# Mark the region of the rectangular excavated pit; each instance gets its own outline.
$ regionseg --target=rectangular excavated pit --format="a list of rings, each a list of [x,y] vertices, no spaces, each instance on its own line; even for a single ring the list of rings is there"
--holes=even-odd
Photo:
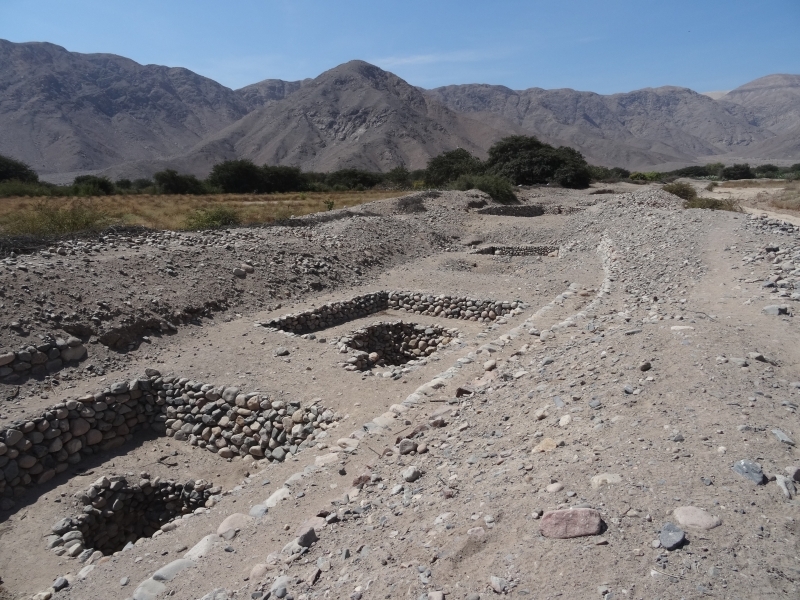
[[[368,370],[376,366],[398,366],[433,354],[438,348],[448,344],[458,335],[458,329],[446,328],[437,325],[429,326],[399,321],[392,322],[376,322],[371,325],[357,330],[348,336],[341,338],[340,345],[350,349],[355,352],[344,365],[349,370]]]

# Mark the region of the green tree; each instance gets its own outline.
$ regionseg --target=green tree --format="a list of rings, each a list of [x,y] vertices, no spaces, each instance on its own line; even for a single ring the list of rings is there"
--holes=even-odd
[[[82,196],[94,196],[113,195],[116,190],[114,183],[110,181],[107,177],[99,177],[91,175],[84,175],[75,177],[72,185],[75,195]]]
[[[564,146],[556,148],[539,140],[533,136],[519,136],[506,137],[500,140],[489,149],[489,157],[486,164],[489,171],[505,178],[515,185],[529,185],[553,182],[566,187],[578,188],[587,187],[591,179],[589,167],[584,158],[577,150]]]
[[[266,184],[263,170],[251,161],[246,159],[225,161],[214,165],[207,180],[210,185],[219,189],[225,193],[266,193]]]
[[[261,168],[265,191],[272,193],[282,193],[302,191],[308,189],[308,179],[299,168],[286,166],[268,166],[266,165]]]
[[[427,185],[435,187],[443,186],[463,175],[474,175],[483,173],[485,167],[480,160],[472,155],[467,150],[459,148],[451,151],[445,152],[431,159],[427,166],[424,179]]]
[[[0,182],[14,180],[22,182],[34,183],[38,182],[38,174],[26,164],[6,156],[0,155]]]
[[[383,181],[383,177],[381,174],[357,169],[343,169],[331,172],[326,175],[325,182],[335,190],[363,190],[371,188],[377,185]]]
[[[158,191],[163,194],[181,194],[200,195],[207,192],[202,182],[193,175],[182,175],[171,169],[166,170],[155,173],[153,177]]]
[[[754,177],[754,175],[749,164],[745,163],[746,164],[735,164],[730,167],[723,168],[721,174],[722,178],[729,180],[750,179]]]
[[[386,180],[392,184],[403,188],[411,186],[411,174],[405,166],[398,166],[389,171],[386,175]]]

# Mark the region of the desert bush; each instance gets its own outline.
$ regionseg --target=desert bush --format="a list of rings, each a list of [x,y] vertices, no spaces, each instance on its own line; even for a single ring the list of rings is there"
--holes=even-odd
[[[445,152],[431,159],[428,163],[424,176],[425,183],[429,186],[437,187],[444,186],[464,175],[474,175],[482,173],[484,169],[483,163],[464,149],[458,149]]]
[[[735,164],[730,167],[725,167],[721,172],[721,178],[728,180],[751,179],[755,177],[749,164],[745,163],[746,164]]]
[[[6,156],[0,155],[0,182],[15,180],[21,182],[34,183],[38,182],[38,176],[34,170],[24,163]]]
[[[186,229],[196,230],[209,229],[216,229],[226,227],[236,226],[241,224],[241,218],[236,210],[232,208],[224,206],[215,206],[209,208],[199,209],[189,214],[186,219]]]
[[[31,235],[47,237],[92,230],[99,230],[108,223],[107,215],[92,204],[83,200],[78,200],[66,203],[60,199],[42,199],[29,211],[13,213],[4,218],[1,224],[3,233],[13,235]]]
[[[153,176],[158,192],[162,194],[177,194],[200,195],[207,192],[204,184],[193,175],[185,175],[177,173],[175,170],[169,169],[155,173]]]
[[[713,191],[719,184],[715,181],[711,181],[706,187],[705,185],[705,190],[708,191]]]
[[[685,201],[683,206],[688,209],[695,208],[701,209],[720,210],[739,212],[743,212],[743,210],[739,204],[735,201],[730,199],[715,199],[699,197],[696,197]]]
[[[665,185],[662,189],[667,192],[677,196],[686,201],[690,201],[697,197],[697,192],[691,184],[678,182],[676,182]]]
[[[477,175],[463,174],[450,185],[454,189],[464,191],[471,189],[477,189],[486,193],[494,200],[501,203],[511,203],[517,200],[513,187],[505,178],[490,174],[482,175]]]

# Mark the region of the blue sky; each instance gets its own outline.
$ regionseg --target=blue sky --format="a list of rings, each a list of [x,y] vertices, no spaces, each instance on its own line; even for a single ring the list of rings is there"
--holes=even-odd
[[[764,75],[775,73],[800,73],[800,0],[462,0],[458,1],[268,0],[0,0],[0,38],[16,41],[48,41],[78,52],[110,52],[141,62],[185,67],[235,88],[267,78],[295,80],[313,76],[350,59],[363,59],[390,70],[413,84],[425,87],[475,82],[505,85],[515,89],[564,87],[610,93],[663,85],[685,86],[700,91],[727,90]]]

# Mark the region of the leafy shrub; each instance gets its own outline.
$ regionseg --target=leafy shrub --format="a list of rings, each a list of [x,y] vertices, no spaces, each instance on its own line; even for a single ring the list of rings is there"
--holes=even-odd
[[[327,211],[329,211],[333,210],[335,204],[334,200],[324,200],[323,203],[325,206]]]
[[[621,179],[627,179],[630,175],[630,171],[619,167],[610,168],[590,165],[588,168],[592,181],[603,182],[615,182]]]
[[[242,220],[236,210],[229,207],[221,206],[216,206],[210,208],[197,210],[190,214],[186,220],[186,228],[192,230],[211,229],[215,229],[240,225]]]
[[[629,175],[630,180],[635,181],[639,181],[656,182],[662,180],[662,173],[658,172],[634,172]]]
[[[139,178],[132,181],[132,188],[135,190],[140,191],[144,190],[148,188],[153,188],[156,186],[152,180],[145,178]]]
[[[26,164],[6,156],[0,155],[0,182],[14,180],[21,182],[35,183],[38,182],[38,174]]]
[[[577,150],[564,146],[556,148],[539,140],[533,136],[509,136],[498,141],[488,151],[489,157],[486,164],[489,171],[506,179],[514,185],[527,185],[553,182],[566,187],[587,187],[591,179],[588,165],[583,157]]]
[[[67,195],[69,188],[66,188],[43,182],[24,182],[17,180],[8,180],[6,181],[0,181],[0,197],[43,197],[62,196]]]
[[[719,184],[715,181],[713,181],[709,183],[705,188],[706,191],[713,191]]]
[[[517,200],[513,187],[506,179],[495,175],[477,175],[463,174],[451,184],[453,189],[465,191],[471,189],[478,189],[486,193],[494,200],[501,203],[511,203]]]
[[[667,192],[677,196],[686,201],[690,201],[697,197],[697,193],[692,184],[676,182],[664,186],[662,189]]]
[[[155,173],[153,177],[159,193],[166,194],[181,194],[200,195],[206,193],[206,189],[203,183],[193,175],[182,175],[171,169],[166,170]]]
[[[721,177],[728,180],[752,179],[754,175],[748,163],[743,164],[734,164],[733,166],[722,169],[721,173]]]
[[[114,184],[118,190],[128,191],[132,189],[133,185],[132,180],[125,178],[117,180]]]
[[[730,199],[715,199],[699,197],[696,197],[692,199],[685,201],[683,207],[689,209],[694,208],[716,210],[723,210],[737,212],[743,212],[743,210],[739,204],[735,201]]]
[[[695,178],[712,176],[712,173],[707,166],[691,166],[679,169],[670,172],[670,174],[679,177],[691,177]]]
[[[105,214],[91,204],[84,201],[75,201],[65,204],[62,200],[50,199],[43,199],[34,206],[33,210],[10,214],[2,224],[5,234],[20,235],[53,236],[100,229],[107,223],[108,219]]]
[[[476,175],[484,172],[484,167],[481,161],[466,150],[460,148],[452,151],[445,152],[433,158],[429,161],[425,171],[424,180],[428,186],[439,187],[456,180],[463,175]]]

